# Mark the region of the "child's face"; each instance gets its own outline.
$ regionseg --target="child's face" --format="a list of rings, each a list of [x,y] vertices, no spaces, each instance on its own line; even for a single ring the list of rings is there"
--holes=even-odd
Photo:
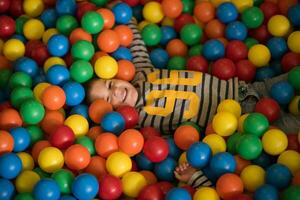
[[[135,87],[131,84],[129,82],[117,79],[113,79],[107,80],[99,79],[91,82],[87,93],[88,98],[91,102],[98,98],[103,99],[112,104],[113,107],[115,108],[121,105],[128,105],[134,107],[136,102],[138,98],[138,93]]]

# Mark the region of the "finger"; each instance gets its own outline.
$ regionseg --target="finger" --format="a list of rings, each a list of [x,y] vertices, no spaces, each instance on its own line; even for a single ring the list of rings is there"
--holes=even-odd
[[[177,179],[180,179],[180,175],[175,171],[174,170],[174,174]]]

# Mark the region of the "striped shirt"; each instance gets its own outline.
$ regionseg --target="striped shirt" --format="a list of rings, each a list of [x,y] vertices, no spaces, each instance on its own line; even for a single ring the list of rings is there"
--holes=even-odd
[[[188,121],[192,121],[204,127],[211,121],[213,116],[216,112],[217,105],[224,99],[233,99],[238,100],[238,79],[236,78],[225,81],[217,78],[208,74],[194,71],[155,69],[151,63],[147,49],[133,20],[128,25],[133,32],[134,38],[130,48],[133,58],[133,62],[136,68],[136,74],[132,83],[137,89],[139,93],[139,98],[136,104],[136,107],[139,113],[139,127],[152,126],[164,133],[172,133],[181,122]]]

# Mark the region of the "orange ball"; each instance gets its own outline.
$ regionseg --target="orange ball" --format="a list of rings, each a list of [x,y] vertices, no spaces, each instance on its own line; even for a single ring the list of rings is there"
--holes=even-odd
[[[242,194],[244,189],[243,183],[241,179],[238,175],[230,173],[228,173],[223,175],[218,179],[218,180],[216,184],[216,190],[219,196],[224,199],[230,199],[237,195]]]
[[[77,28],[73,30],[70,35],[69,38],[71,44],[75,44],[76,42],[80,40],[84,40],[87,41],[92,42],[92,38],[91,34],[87,32],[83,29],[81,28]]]
[[[93,56],[90,62],[91,62],[91,63],[94,67],[96,60],[97,62],[97,59],[103,56],[107,56],[110,55],[105,52],[101,51],[97,51]]]
[[[215,13],[215,9],[214,5],[210,2],[201,2],[195,6],[194,9],[194,16],[201,22],[206,23],[213,19],[214,19]]]
[[[106,132],[107,133],[103,133],[98,136],[95,141],[95,147],[97,154],[101,156],[102,157],[106,158],[112,153],[118,151],[119,147],[118,144],[118,140],[117,136],[112,133]]]
[[[102,175],[107,174],[106,167],[106,160],[103,158],[99,156],[92,156],[90,162],[88,165],[84,170],[84,172],[92,174],[97,177],[104,176]]]
[[[154,173],[150,171],[146,170],[144,170],[140,171],[140,172],[145,178],[148,184],[148,185],[157,183],[157,179]]]
[[[43,104],[47,109],[52,110],[57,110],[63,107],[65,103],[66,99],[66,96],[64,91],[61,87],[54,85],[50,85],[43,91],[41,99]]]
[[[218,20],[216,19],[212,19],[214,20],[209,21],[206,25],[204,29],[204,31],[207,37],[210,38],[219,38],[224,36],[225,29],[225,25]]]
[[[181,13],[183,9],[183,2],[182,4],[181,0],[163,0],[161,3],[162,8],[164,15],[170,18],[177,18]]]
[[[200,137],[199,133],[198,133],[197,129],[192,126],[188,125],[181,125],[183,126],[179,126],[175,131],[174,136],[174,141],[177,146],[181,149],[183,150],[187,150],[192,144],[199,141]]]
[[[188,51],[188,47],[187,46],[182,40],[178,39],[174,39],[170,41],[169,41],[166,47],[166,51],[167,51],[170,57],[177,56],[186,56]]]
[[[23,121],[18,111],[12,108],[6,108],[0,112],[0,129],[9,131],[11,128],[18,127],[22,126]]]
[[[14,140],[10,133],[6,131],[0,130],[0,156],[4,153],[11,152],[12,152],[12,151],[14,147]]]
[[[73,170],[80,170],[86,168],[90,162],[91,156],[90,158],[90,154],[87,148],[79,144],[73,144],[75,145],[71,145],[65,152],[64,155],[65,161],[65,165],[66,163],[67,167]]]
[[[40,123],[40,125],[42,129],[45,133],[49,134],[55,131],[58,126],[64,124],[65,117],[63,113],[57,110],[55,111],[46,110],[45,115],[43,119]]]
[[[131,43],[133,40],[133,33],[131,29],[126,25],[119,25],[115,27],[114,30],[118,35],[119,36],[120,44],[121,46],[128,47]]]
[[[94,141],[103,131],[101,127],[99,126],[93,126],[95,127],[91,127],[86,135],[88,137]]]
[[[98,35],[97,42],[98,47],[103,51],[109,53],[116,51],[119,47],[120,46],[120,42],[119,35],[115,32],[117,31],[112,30],[108,29],[110,30],[104,30]]]
[[[133,156],[141,152],[143,148],[144,143],[144,139],[142,134],[137,130],[133,129],[127,129],[121,133],[118,139],[118,141],[119,149],[123,152],[129,155],[129,156]]]
[[[104,24],[103,29],[110,29],[114,26],[115,22],[115,17],[112,11],[106,8],[101,8],[96,11],[102,16],[102,17],[104,21]]]
[[[89,116],[94,123],[99,124],[102,119],[102,118],[106,113],[114,111],[113,110],[113,108],[111,104],[106,101],[102,99],[97,99],[91,103],[88,110]]]
[[[40,153],[43,149],[47,147],[51,147],[52,146],[48,140],[41,140],[37,142],[33,145],[31,152],[32,157],[33,159],[36,163],[38,162],[38,158]]]
[[[251,162],[247,160],[242,159],[240,156],[236,155],[234,156],[236,163],[236,168],[235,172],[236,174],[240,174],[244,168],[251,164]]]
[[[118,71],[115,77],[117,79],[125,80],[126,81],[130,81],[134,78],[135,74],[135,67],[133,63],[127,60],[119,60],[118,63]]]

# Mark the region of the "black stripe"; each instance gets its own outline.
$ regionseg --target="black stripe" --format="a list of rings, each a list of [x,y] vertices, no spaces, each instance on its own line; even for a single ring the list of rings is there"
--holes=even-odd
[[[205,125],[207,125],[210,115],[212,104],[212,96],[213,88],[212,86],[214,77],[211,77],[210,82],[208,87],[209,89],[209,95],[208,93],[209,97],[208,108],[206,119],[205,122]]]
[[[182,122],[183,114],[185,110],[186,99],[184,99],[182,103],[182,105],[181,109],[178,123],[181,123]],[[188,86],[186,85],[184,85],[184,91],[188,91]],[[184,72],[185,75],[183,76],[186,78],[188,78],[188,74],[189,76],[188,72]]]
[[[156,115],[152,117],[151,121],[151,125],[153,128],[156,120],[156,118],[160,117]],[[155,102],[155,107],[158,107],[159,103],[159,99],[158,98]],[[158,90],[161,91],[162,90],[162,86],[160,83],[158,86]],[[162,71],[160,70],[159,78],[162,79]]]
[[[228,97],[229,89],[229,83],[230,82],[226,81],[226,86],[225,99],[229,98]]]
[[[174,110],[176,107],[177,102],[177,98],[176,97],[175,101],[172,114],[171,114],[169,122],[169,131],[172,132],[173,130],[172,124],[173,125],[174,112],[175,114]],[[176,84],[175,89],[175,91],[178,91],[179,86],[180,85]],[[168,77],[170,77],[170,73],[168,73]],[[179,113],[180,115],[183,113]],[[171,71],[170,69],[169,71]]]
[[[144,104],[146,104],[146,100],[145,89],[146,86],[145,85],[146,82],[143,82],[142,89],[142,96]],[[141,127],[144,127],[145,122],[148,116],[149,115],[145,112],[144,111],[145,115],[144,118],[142,120]],[[146,73],[143,71],[140,72],[146,77]]]
[[[221,98],[221,94],[220,96],[221,92],[221,82],[219,79],[217,89],[218,93],[217,104],[218,106],[219,104],[220,103],[222,99]]]
[[[202,78],[203,76],[202,81],[200,84],[202,85],[201,88],[200,101],[199,110],[197,118],[197,121],[195,121],[199,124],[201,123],[199,122],[200,120],[203,109],[204,93],[204,87],[206,75],[203,73]],[[201,124],[202,126],[205,124]]]

